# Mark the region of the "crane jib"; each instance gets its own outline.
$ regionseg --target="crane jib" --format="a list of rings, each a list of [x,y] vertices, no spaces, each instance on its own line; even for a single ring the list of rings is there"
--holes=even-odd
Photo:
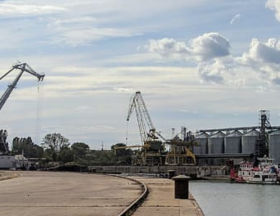
[[[7,89],[1,97],[0,100],[0,111],[4,105],[9,97],[13,90],[16,86],[19,80],[24,72],[27,72],[32,75],[37,77],[38,79],[38,81],[43,81],[45,75],[43,74],[39,74],[32,69],[27,63],[17,63],[19,64],[15,64],[12,68],[2,76],[0,77],[0,81],[1,80],[14,70],[16,69],[20,70],[20,72],[16,77],[13,82],[10,85],[9,84]]]

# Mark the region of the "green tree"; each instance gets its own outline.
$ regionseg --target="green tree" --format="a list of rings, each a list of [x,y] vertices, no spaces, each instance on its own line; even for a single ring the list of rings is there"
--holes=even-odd
[[[54,133],[52,134],[48,134],[44,137],[42,145],[46,150],[46,156],[51,158],[54,161],[56,161],[61,158],[59,157],[60,151],[62,151],[66,149],[69,149],[69,144],[70,146],[69,140],[63,136],[59,133]]]
[[[16,137],[13,139],[12,146],[12,150],[13,154],[24,154],[25,157],[32,158],[42,158],[43,156],[43,148],[40,146],[34,144],[31,137],[23,138]]]
[[[84,143],[80,142],[75,142],[77,143],[73,143],[71,146],[71,150],[72,149],[74,156],[75,154],[75,159],[85,158],[86,154],[88,153],[90,149],[88,145]]]
[[[69,148],[65,148],[61,149],[58,156],[58,160],[64,163],[72,162],[74,159],[74,155],[73,151]]]

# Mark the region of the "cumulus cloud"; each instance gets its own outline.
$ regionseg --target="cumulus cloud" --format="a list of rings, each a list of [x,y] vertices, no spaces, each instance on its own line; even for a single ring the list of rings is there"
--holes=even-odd
[[[234,63],[233,58],[229,57],[227,58],[217,58],[212,61],[208,62],[199,63],[198,66],[198,72],[202,82],[219,83],[224,83],[229,82],[224,78],[235,74],[232,71],[233,65]]]
[[[221,57],[228,56],[230,53],[229,48],[230,50],[230,44],[228,40],[224,37],[218,33],[212,32],[211,33],[207,33],[194,39],[190,41],[190,47],[191,53],[195,56],[198,61],[202,61],[202,62]]]
[[[214,32],[210,32],[197,37],[189,41],[188,45],[184,42],[180,42],[173,39],[166,38],[159,40],[150,40],[148,46],[147,44],[147,49],[151,52],[160,54],[161,56],[169,58],[174,56],[179,57],[188,61],[196,61],[198,64],[198,71],[200,76],[202,80],[207,81],[218,83],[222,83],[223,81],[222,72],[223,74],[224,69],[219,59],[230,55],[230,44],[228,40],[224,37],[218,33]]]
[[[222,83],[224,82],[224,78],[223,78],[220,66],[219,64],[217,68],[217,62],[215,62],[212,64],[203,63],[198,65],[198,72],[201,78],[202,78],[202,82],[207,81],[207,82],[218,83]]]
[[[159,54],[165,57],[169,57],[173,55],[183,55],[189,59],[194,59],[200,62],[203,62],[217,58],[228,56],[230,53],[230,44],[228,40],[224,37],[218,33],[212,32],[211,33],[207,33],[197,37],[191,40],[187,46],[185,42],[180,42],[170,38],[166,38],[159,40],[150,40],[148,45],[146,46],[149,52],[154,52]]]
[[[280,22],[280,0],[269,0],[266,2],[266,6],[265,4],[266,8],[267,8],[271,10],[275,11],[275,15],[276,19]]]
[[[189,49],[184,42],[179,42],[173,39],[167,38],[162,38],[164,39],[156,40],[150,40],[148,45],[145,47],[147,48],[149,52],[156,53],[157,53],[164,57],[170,57],[181,56],[185,57],[190,52]]]
[[[236,61],[240,64],[246,66],[255,70],[256,71],[260,72],[263,77],[267,78],[273,83],[279,85],[280,75],[279,70],[280,72],[280,41],[274,38],[272,38],[268,39],[268,41],[264,43],[254,38],[251,42],[249,50],[246,52],[244,52],[242,56],[238,58],[236,58]]]
[[[230,24],[232,25],[238,20],[240,19],[241,15],[239,14],[237,14],[231,19]]]
[[[258,39],[254,38],[251,42],[250,47],[248,52],[245,52],[240,60],[244,63],[247,64],[253,64],[258,63],[271,64],[280,65],[280,41],[274,38],[271,38],[265,43],[260,42]]]
[[[230,41],[218,33],[210,32],[212,33],[207,33],[190,40],[188,44],[171,39],[166,38],[159,40],[151,40],[147,46],[149,52],[157,53],[164,57],[169,58],[175,55],[180,57],[188,63],[192,63],[195,62],[197,66],[197,72],[202,82],[219,83],[217,84],[225,83],[239,86],[246,84],[245,80],[249,83],[254,79],[259,79],[271,84],[280,85],[280,41],[274,38],[270,38],[267,42],[262,42],[257,39],[252,39],[249,49],[240,56],[236,57],[231,56],[230,51]],[[248,76],[241,72],[245,70],[248,72]],[[250,80],[250,76],[256,76]]]

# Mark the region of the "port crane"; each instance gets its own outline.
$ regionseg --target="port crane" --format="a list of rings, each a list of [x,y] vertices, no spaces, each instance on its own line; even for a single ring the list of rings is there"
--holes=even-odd
[[[0,110],[1,112],[2,108],[8,99],[13,90],[16,88],[17,84],[21,77],[24,72],[26,72],[38,78],[38,81],[43,81],[45,75],[36,73],[27,63],[18,63],[14,65],[13,65],[11,69],[2,76],[0,78],[1,81],[4,78],[13,71],[16,70],[20,70],[19,74],[16,77],[11,84],[8,85],[8,87],[0,99]],[[4,129],[3,133],[1,129],[0,138],[0,152],[5,153],[7,153],[8,149],[7,150],[7,145],[6,141],[7,137],[7,131],[5,130]]]
[[[37,77],[38,79],[38,81],[43,81],[45,75],[36,73],[27,63],[19,63],[12,66],[12,69],[11,69],[3,75],[0,79],[1,80],[14,70],[16,69],[20,70],[20,72],[16,77],[13,82],[9,85],[8,86],[7,90],[5,91],[0,100],[0,111],[9,97],[12,92],[16,87],[17,84],[21,77],[24,72],[27,72],[32,75]]]
[[[140,165],[144,165],[163,164],[163,158],[162,153],[164,150],[164,146],[163,142],[159,138],[164,139],[159,132],[155,129],[140,91],[138,91],[131,97],[130,101],[128,113],[127,117],[127,121],[129,121],[132,114],[135,109],[138,126],[142,143],[142,148],[141,155],[135,158],[134,162]]]
[[[164,164],[171,165],[194,165],[196,162],[195,156],[189,149],[190,146],[193,145],[193,139],[185,140],[178,139],[178,136],[171,139],[167,139],[162,136],[156,129],[153,124],[142,96],[140,90],[131,96],[127,120],[128,122],[134,109],[136,114],[140,134],[142,143],[143,143],[142,147],[141,157],[135,157],[136,163],[142,165],[160,165]],[[171,146],[171,150],[167,153],[165,151],[165,145]]]

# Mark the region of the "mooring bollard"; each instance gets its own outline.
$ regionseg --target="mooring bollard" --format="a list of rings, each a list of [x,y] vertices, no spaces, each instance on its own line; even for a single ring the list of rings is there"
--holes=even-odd
[[[168,178],[171,179],[175,176],[175,170],[168,170]]]
[[[189,182],[190,176],[180,175],[172,178],[175,182],[175,198],[186,199],[190,198],[189,197]]]

